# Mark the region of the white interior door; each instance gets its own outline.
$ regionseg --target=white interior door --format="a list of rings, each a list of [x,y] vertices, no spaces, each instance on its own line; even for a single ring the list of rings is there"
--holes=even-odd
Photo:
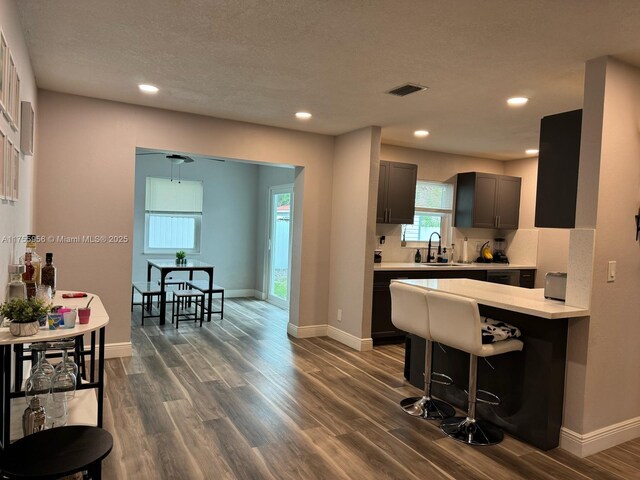
[[[290,287],[291,242],[293,219],[293,185],[270,187],[269,230],[267,246],[268,250],[268,280],[267,301],[284,308],[289,308]]]

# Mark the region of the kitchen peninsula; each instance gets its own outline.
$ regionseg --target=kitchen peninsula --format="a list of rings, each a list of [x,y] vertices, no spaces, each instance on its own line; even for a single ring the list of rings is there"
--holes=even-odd
[[[478,416],[492,422],[507,432],[543,450],[548,450],[558,446],[560,429],[562,421],[568,319],[590,315],[587,309],[568,306],[562,302],[544,299],[543,289],[528,289],[515,286],[494,284],[470,279],[425,279],[421,280],[394,280],[427,289],[473,298],[478,302],[481,315],[508,322],[522,330],[523,352],[513,352],[491,358],[488,362],[480,362],[478,373],[478,387],[500,396],[502,404],[494,407],[478,403]],[[434,348],[434,371],[451,376],[455,382],[453,386],[433,385],[434,395],[463,409],[466,405],[467,396],[463,389],[468,383],[468,355],[452,348]],[[405,375],[412,385],[422,388],[423,382],[425,340],[409,334],[405,359]]]
[[[413,279],[464,278],[513,285],[528,288],[533,288],[535,284],[536,266],[531,264],[479,263],[420,263],[384,262],[374,265],[373,305],[372,312],[371,334],[374,344],[387,343],[399,343],[404,342],[405,335],[395,327],[391,321],[391,299],[389,287],[391,281],[398,279]]]

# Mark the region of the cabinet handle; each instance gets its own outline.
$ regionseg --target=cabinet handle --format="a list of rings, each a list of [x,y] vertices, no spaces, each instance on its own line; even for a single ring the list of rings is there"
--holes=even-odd
[[[391,212],[391,208],[389,208],[388,221],[389,222],[390,222]]]

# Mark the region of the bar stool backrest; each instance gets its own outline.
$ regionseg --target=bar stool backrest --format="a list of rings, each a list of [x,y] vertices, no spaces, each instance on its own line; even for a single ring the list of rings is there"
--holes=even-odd
[[[396,282],[392,282],[390,286],[392,307],[392,312],[391,316],[393,324],[399,329],[413,334],[425,339],[430,339],[429,328],[429,313],[427,303],[427,291],[419,287],[404,284]]]
[[[475,300],[456,295],[433,291],[428,291],[428,301],[430,329],[432,340],[475,355],[482,349],[481,324],[478,305]]]

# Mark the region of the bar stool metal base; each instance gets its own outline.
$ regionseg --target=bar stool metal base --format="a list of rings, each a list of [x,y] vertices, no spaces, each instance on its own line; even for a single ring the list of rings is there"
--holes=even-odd
[[[467,417],[452,417],[442,421],[441,429],[447,436],[465,444],[479,446],[485,446],[497,444],[501,442],[503,438],[503,431],[490,423],[479,420],[472,420]]]
[[[421,397],[411,397],[403,399],[400,403],[403,410],[408,414],[412,416],[430,420],[440,420],[455,416],[455,411],[452,406],[445,402],[424,396]]]

